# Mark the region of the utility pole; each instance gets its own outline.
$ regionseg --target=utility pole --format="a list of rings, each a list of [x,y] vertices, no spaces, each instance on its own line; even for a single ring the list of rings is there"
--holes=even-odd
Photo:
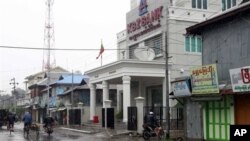
[[[169,105],[169,77],[168,70],[169,72],[168,63],[168,56],[169,58],[168,51],[168,40],[167,42],[168,35],[166,31],[165,34],[165,73],[166,85],[165,83],[166,87],[166,138],[169,138],[170,134],[170,115],[169,110],[170,112],[169,108],[170,110]]]
[[[15,88],[16,90],[16,85],[20,84],[16,82],[15,79],[16,78],[12,78],[10,83],[8,84],[13,85],[13,90],[14,104],[14,111],[16,114],[16,93]]]
[[[73,101],[74,103],[73,98],[74,98],[73,95],[73,84],[74,82],[73,83],[74,79],[73,69],[72,71],[72,80],[71,87],[72,91],[71,92],[71,105],[73,108]]]

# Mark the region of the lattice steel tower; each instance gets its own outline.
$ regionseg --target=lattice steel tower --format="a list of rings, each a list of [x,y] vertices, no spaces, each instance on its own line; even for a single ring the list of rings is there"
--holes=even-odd
[[[52,11],[52,7],[54,3],[54,0],[46,0],[45,5],[46,3],[46,17],[45,21],[44,36],[44,42],[43,59],[43,65],[42,67],[43,71],[47,70],[51,70],[49,69],[52,68],[56,66],[55,52],[54,47],[55,49],[55,44],[54,27],[53,16]],[[52,62],[51,60],[52,58]]]

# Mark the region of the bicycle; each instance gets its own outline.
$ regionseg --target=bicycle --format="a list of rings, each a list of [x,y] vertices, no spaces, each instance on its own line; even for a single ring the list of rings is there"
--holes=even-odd
[[[29,130],[30,128],[28,124],[25,124],[24,129],[24,137],[26,133],[26,137],[30,136],[29,135]]]

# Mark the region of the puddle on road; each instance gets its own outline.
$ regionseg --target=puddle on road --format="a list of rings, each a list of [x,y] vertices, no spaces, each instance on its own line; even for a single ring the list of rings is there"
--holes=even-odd
[[[76,135],[63,134],[59,137],[63,137],[61,138],[66,137],[70,139],[77,139],[81,137]]]

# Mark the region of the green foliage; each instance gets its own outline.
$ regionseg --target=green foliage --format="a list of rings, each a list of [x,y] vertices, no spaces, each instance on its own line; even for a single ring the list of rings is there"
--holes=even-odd
[[[122,119],[123,117],[123,110],[119,111],[116,115],[117,120],[118,119]]]

